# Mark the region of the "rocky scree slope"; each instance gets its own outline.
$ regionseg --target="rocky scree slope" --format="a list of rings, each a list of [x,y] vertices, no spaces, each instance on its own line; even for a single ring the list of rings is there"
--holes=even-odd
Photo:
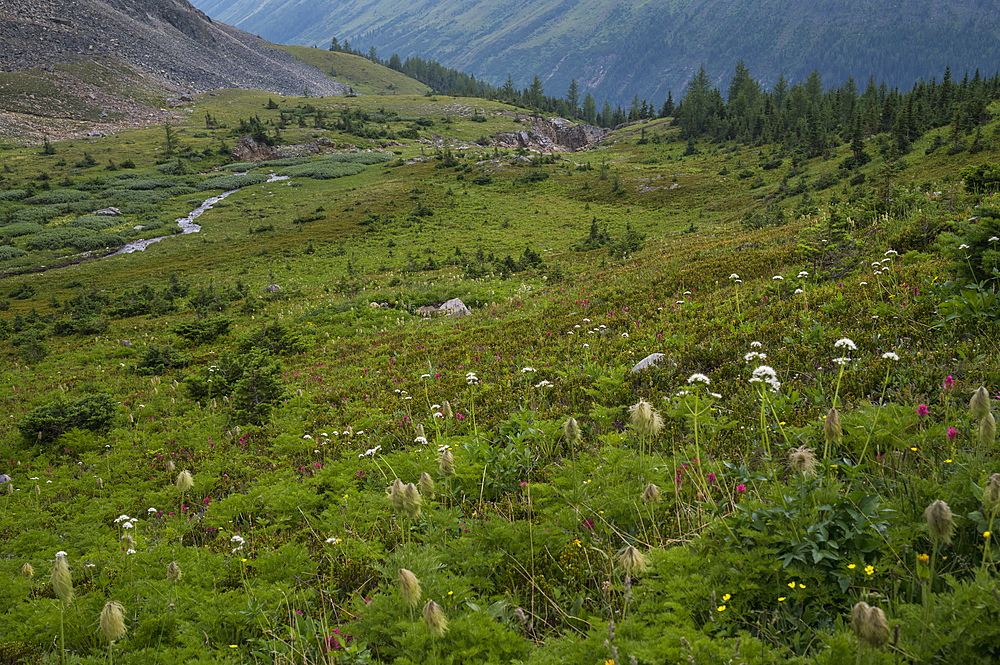
[[[337,95],[346,93],[348,87],[331,79],[322,72],[271,46],[267,40],[212,20],[185,0],[0,0],[0,72],[50,68],[55,63],[77,62],[82,58],[101,56],[113,58],[173,89],[183,86],[194,92],[225,88],[261,89],[278,94],[302,94],[307,88],[310,95]]]

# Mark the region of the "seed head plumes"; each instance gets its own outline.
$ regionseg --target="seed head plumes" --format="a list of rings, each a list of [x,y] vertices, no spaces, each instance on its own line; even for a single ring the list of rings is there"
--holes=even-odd
[[[886,616],[880,608],[870,606],[863,601],[859,601],[854,607],[851,614],[851,627],[858,639],[876,649],[884,646],[889,642],[890,632]]]
[[[418,424],[415,428],[415,434],[416,438],[426,438],[425,432],[422,424]]]
[[[581,433],[577,422],[574,417],[570,417],[564,422],[563,429],[564,437],[567,443],[570,447],[572,449],[579,445],[581,438]]]
[[[988,509],[993,510],[1000,508],[1000,473],[993,473],[990,477],[984,490],[983,498],[983,502]]]
[[[642,500],[646,503],[656,503],[660,501],[660,488],[656,485],[652,483],[648,483],[641,495]]]
[[[645,556],[632,545],[628,545],[620,551],[618,558],[620,564],[628,576],[633,576],[639,572],[645,571],[647,566]]]
[[[455,472],[454,458],[450,450],[445,449],[439,459],[439,470],[441,474],[447,477],[454,476]]]
[[[980,419],[979,428],[979,443],[983,446],[991,446],[995,443],[996,437],[996,422],[994,416],[988,412],[984,417]]]
[[[186,492],[192,488],[194,484],[192,474],[187,470],[182,470],[178,475],[175,482],[177,489],[182,493]]]
[[[797,448],[790,450],[788,455],[789,467],[795,473],[804,476],[811,476],[815,474],[816,462],[816,458],[813,450],[803,445]]]
[[[73,599],[73,589],[71,576],[65,552],[61,551],[56,553],[56,557],[51,576],[51,582],[53,590],[62,603],[64,608],[69,606]]]
[[[100,631],[109,642],[114,642],[119,640],[125,635],[126,631],[123,612],[124,609],[121,603],[117,601],[108,601],[100,613],[99,622]]]
[[[399,478],[396,478],[393,482],[388,491],[388,495],[393,509],[396,513],[403,513],[403,499],[405,492],[405,486]]]
[[[29,580],[33,578],[34,570],[30,563],[26,562],[20,569],[21,574],[24,578]]]
[[[167,578],[169,582],[175,583],[179,581],[182,576],[182,572],[179,566],[176,561],[172,561],[167,567]]]
[[[936,500],[925,509],[924,514],[932,540],[937,544],[950,544],[955,527],[952,512],[948,505],[942,500]]]
[[[443,404],[442,411],[443,414],[446,419],[453,417],[453,413],[452,408],[449,401],[446,400]]]
[[[990,399],[989,394],[985,387],[981,386],[974,392],[970,401],[970,409],[972,414],[975,418],[980,419],[990,413]]]
[[[643,400],[630,407],[630,424],[637,433],[643,436],[656,436],[662,428],[663,424],[661,416],[655,411],[650,403]]]
[[[419,482],[420,493],[430,499],[434,499],[435,495],[435,484],[429,473],[423,472],[420,477]]]
[[[440,606],[432,600],[428,600],[423,609],[423,619],[426,626],[434,637],[441,638],[448,629],[447,620]]]
[[[824,435],[827,444],[840,445],[843,435],[840,417],[836,408],[831,408],[828,413],[824,423]]]
[[[166,467],[168,471],[169,472],[173,472],[176,468],[176,467],[175,463],[171,460],[167,462]]]
[[[403,512],[410,520],[415,519],[421,515],[421,504],[422,500],[419,492],[416,486],[412,482],[405,485],[403,496],[402,507]]]
[[[410,570],[401,568],[398,571],[398,577],[401,595],[404,601],[410,606],[415,607],[418,605],[421,595],[421,590],[419,580]]]

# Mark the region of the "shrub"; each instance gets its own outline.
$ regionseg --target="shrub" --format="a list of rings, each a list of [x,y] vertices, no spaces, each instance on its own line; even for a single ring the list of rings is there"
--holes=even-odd
[[[230,318],[222,316],[217,316],[209,319],[194,319],[182,322],[173,328],[173,332],[178,335],[194,343],[202,343],[207,342],[227,333],[232,323]]]
[[[53,442],[63,434],[73,429],[81,429],[96,432],[106,431],[111,426],[116,410],[116,403],[109,395],[98,393],[75,400],[66,401],[61,398],[33,410],[19,423],[18,428],[23,442],[30,445],[36,442],[47,443]]]
[[[168,370],[186,367],[191,361],[190,357],[177,351],[171,345],[153,345],[148,348],[135,368],[136,373],[143,375],[158,375]]]
[[[21,189],[0,191],[0,201],[18,201],[27,197],[28,191]]]
[[[32,222],[18,222],[0,228],[0,236],[8,238],[13,238],[37,233],[45,229],[42,225]]]
[[[269,176],[262,174],[246,174],[242,175],[229,175],[217,176],[201,182],[200,191],[219,189],[227,191],[238,189],[248,186],[262,183],[266,181]]]
[[[64,213],[63,207],[56,205],[45,205],[41,206],[26,207],[16,211],[11,218],[13,223],[26,222],[44,223]]]
[[[89,193],[73,189],[57,189],[50,191],[41,193],[27,199],[25,202],[34,205],[39,204],[46,205],[75,202],[90,198]]]
[[[7,245],[0,245],[0,262],[8,261],[25,256],[27,252],[21,249]]]

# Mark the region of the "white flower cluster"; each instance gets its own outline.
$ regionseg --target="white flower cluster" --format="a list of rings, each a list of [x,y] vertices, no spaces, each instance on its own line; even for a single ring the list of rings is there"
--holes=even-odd
[[[751,383],[764,383],[768,385],[773,393],[777,393],[780,390],[781,384],[777,377],[776,369],[768,365],[761,365],[753,370],[751,379],[748,381]]]
[[[237,544],[232,550],[232,554],[242,550],[245,544],[245,539],[238,535],[231,536],[231,544]]]

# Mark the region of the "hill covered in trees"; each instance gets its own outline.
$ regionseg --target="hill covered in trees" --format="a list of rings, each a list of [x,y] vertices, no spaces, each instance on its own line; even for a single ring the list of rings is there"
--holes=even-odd
[[[546,89],[563,93],[575,79],[582,91],[616,106],[638,96],[660,104],[671,90],[676,96],[703,64],[711,82],[718,85],[740,59],[764,85],[774,85],[782,74],[790,81],[803,81],[814,69],[822,72],[830,85],[870,75],[890,86],[909,85],[930,71],[974,69],[994,47],[1000,16],[997,6],[966,0],[939,5],[923,0],[891,7],[868,0],[844,0],[803,5],[789,0],[724,0],[716,2],[693,0],[607,2],[592,0],[570,4],[548,0],[531,3],[459,3],[454,0],[426,0],[405,3],[389,0],[347,6],[328,0],[303,5],[289,0],[197,0],[194,4],[214,18],[278,42],[328,46],[334,37],[367,54],[372,48],[386,60],[395,52],[403,61],[412,56],[435,59],[444,66],[470,72],[490,84],[500,87],[510,74],[514,86],[523,88],[537,73]]]

